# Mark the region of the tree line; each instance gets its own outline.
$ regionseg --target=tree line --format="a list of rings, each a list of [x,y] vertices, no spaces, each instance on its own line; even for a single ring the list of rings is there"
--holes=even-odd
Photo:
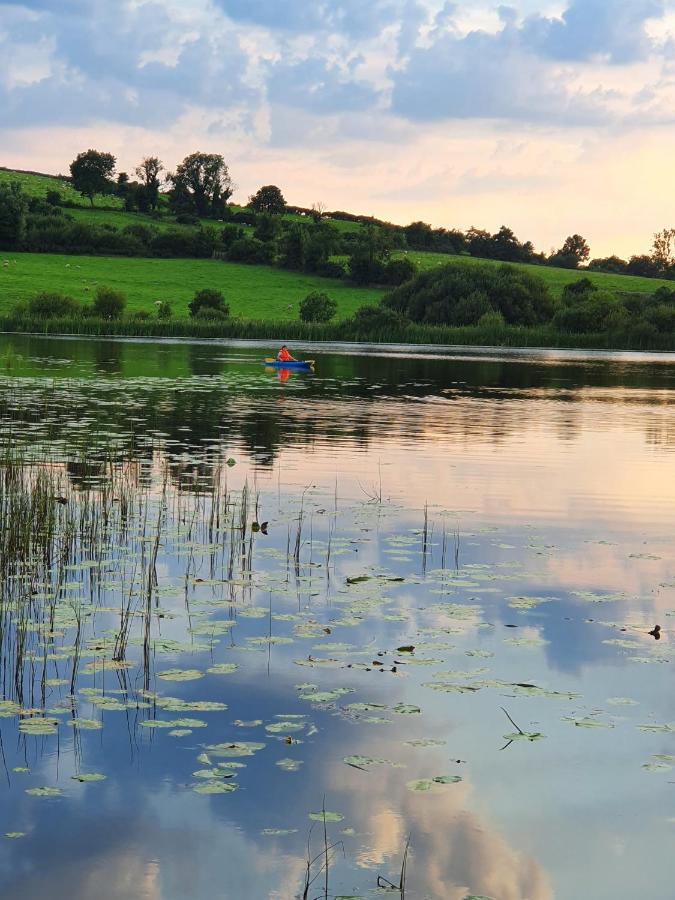
[[[420,220],[403,227],[371,217],[337,211],[328,213],[320,202],[309,208],[288,205],[279,186],[265,185],[249,198],[246,209],[237,209],[230,202],[236,188],[223,155],[194,152],[169,172],[159,157],[145,156],[134,170],[135,179],[123,171],[116,173],[117,160],[113,154],[91,149],[78,154],[70,165],[70,183],[94,208],[96,197],[113,198],[128,211],[144,214],[149,220],[123,228],[74,221],[66,212],[68,205],[58,190],[48,190],[44,198],[26,197],[18,184],[0,183],[0,249],[114,255],[205,258],[214,256],[238,262],[275,265],[337,278],[347,277],[359,284],[397,285],[415,274],[416,266],[409,260],[391,259],[392,251],[425,251],[519,263],[526,263],[620,274],[675,278],[675,228],[657,233],[651,253],[623,259],[617,256],[592,259],[587,241],[579,233],[568,236],[559,248],[547,254],[536,251],[531,241],[520,242],[513,230],[503,225],[496,233],[473,227],[467,230],[436,228]],[[193,231],[152,227],[155,222],[165,224],[168,214],[176,225],[195,226]],[[351,232],[335,228],[334,221],[356,222],[361,228]]]

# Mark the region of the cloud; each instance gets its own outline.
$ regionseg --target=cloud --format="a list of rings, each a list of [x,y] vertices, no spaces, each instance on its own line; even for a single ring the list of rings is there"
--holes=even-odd
[[[315,0],[309,3],[304,0],[217,0],[218,4],[231,19],[253,23],[270,29],[305,33],[317,31],[347,34],[361,39],[372,35],[401,18],[408,11],[419,6],[414,0],[330,0]]]
[[[646,24],[648,20],[661,18],[665,12],[665,3],[661,0],[573,0],[560,18],[546,18],[534,16],[524,22],[522,33],[524,42],[538,52],[553,59],[579,61],[601,57],[614,64],[625,64],[646,59],[655,48],[655,41],[648,34]]]

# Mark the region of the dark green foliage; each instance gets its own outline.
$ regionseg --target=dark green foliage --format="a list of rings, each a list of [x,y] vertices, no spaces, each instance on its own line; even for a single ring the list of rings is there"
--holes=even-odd
[[[228,224],[223,227],[221,231],[220,240],[223,247],[227,250],[236,241],[243,239],[245,235],[244,229],[235,225],[230,225]]]
[[[639,255],[631,257],[626,267],[627,274],[645,277],[658,277],[662,274],[660,264],[648,255]]]
[[[474,322],[491,309],[500,312],[508,324],[533,325],[549,321],[553,312],[553,303],[547,286],[542,279],[516,267],[505,265],[499,267],[484,265],[448,265],[419,275],[389,294],[384,300],[385,305],[405,315],[413,321],[431,324],[474,324],[466,320],[472,315],[476,316]]]
[[[304,271],[306,256],[308,238],[307,233],[307,229],[304,225],[293,224],[285,233],[280,242],[280,264],[285,268],[297,271]]]
[[[549,258],[549,264],[559,267],[568,268],[578,268],[579,264],[588,260],[590,254],[590,249],[585,239],[580,234],[574,234],[566,239],[562,247]]]
[[[29,300],[26,305],[26,310],[29,315],[36,318],[62,318],[75,315],[80,308],[78,301],[71,297],[58,293],[42,292]]]
[[[365,334],[375,334],[380,331],[398,331],[410,323],[403,315],[395,310],[383,305],[367,305],[360,308],[352,318],[359,331]]]
[[[249,198],[249,206],[254,212],[269,215],[279,215],[283,214],[286,208],[286,202],[280,189],[274,185],[268,185],[260,188],[257,193]]]
[[[196,214],[189,212],[186,211],[177,213],[176,218],[177,224],[195,226],[199,224],[199,218]]]
[[[598,290],[597,286],[589,278],[585,277],[574,282],[570,282],[563,288],[562,297],[563,304],[567,304],[573,302],[578,298],[584,295],[590,294]]]
[[[56,190],[48,190],[45,198],[47,203],[52,206],[57,207],[61,205],[62,201],[62,195],[60,191]]]
[[[628,262],[614,255],[606,258],[599,258],[591,260],[588,265],[588,270],[613,274],[625,274],[627,270]]]
[[[599,333],[605,331],[619,330],[628,322],[629,314],[619,299],[609,292],[595,289],[584,293],[568,295],[567,305],[557,311],[553,319],[554,326],[562,331],[576,333]]]
[[[223,318],[229,316],[229,307],[225,300],[223,294],[219,291],[211,289],[202,289],[196,293],[193,299],[188,306],[191,317],[203,317]]]
[[[99,194],[112,193],[114,186],[112,182],[116,161],[115,157],[111,154],[90,149],[87,151],[80,153],[70,165],[70,169],[73,186],[82,196],[88,197],[92,206],[94,205],[94,197]]]
[[[11,249],[19,246],[23,240],[26,232],[26,217],[28,206],[28,201],[19,184],[15,182],[8,183],[0,182],[0,248]]]
[[[281,230],[280,220],[276,217],[270,214],[265,214],[258,217],[258,222],[254,234],[255,238],[263,242],[271,242],[277,238]]]
[[[212,307],[202,307],[195,313],[193,318],[199,321],[212,321],[214,322],[226,320],[229,316],[229,309],[225,309]]]
[[[118,291],[105,287],[98,287],[92,308],[94,315],[104,319],[116,319],[121,317],[126,305],[126,299],[125,295]]]
[[[229,248],[227,256],[230,261],[251,264],[268,264],[272,262],[273,256],[273,250],[271,246],[255,238],[243,238],[233,242]]]
[[[321,292],[315,291],[306,296],[301,302],[299,310],[300,318],[303,322],[323,323],[331,320],[335,315],[337,311],[337,303],[326,294]]]
[[[414,262],[407,258],[391,259],[386,265],[385,270],[385,277],[387,285],[398,286],[414,277],[417,273],[418,269]]]
[[[345,269],[342,263],[331,260],[327,260],[317,264],[314,269],[314,274],[327,278],[342,279],[346,273]]]
[[[203,217],[211,216],[222,217],[224,208],[234,189],[227,165],[221,155],[196,152],[186,157],[173,174],[169,174],[167,178],[173,185],[171,200],[174,211],[192,211]]]
[[[156,310],[158,319],[163,320],[169,320],[172,316],[172,309],[171,304],[166,301],[158,301],[156,305]]]

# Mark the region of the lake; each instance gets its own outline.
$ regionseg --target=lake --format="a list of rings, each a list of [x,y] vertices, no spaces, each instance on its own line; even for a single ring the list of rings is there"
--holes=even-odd
[[[675,620],[675,358],[665,355],[339,346],[306,348],[317,368],[310,374],[265,370],[260,361],[275,348],[247,343],[103,341],[4,335],[0,340],[0,629],[2,698],[0,702],[0,892],[4,900],[26,897],[175,900],[405,897],[409,900],[576,900],[671,899],[675,826],[675,705],[672,624]]]

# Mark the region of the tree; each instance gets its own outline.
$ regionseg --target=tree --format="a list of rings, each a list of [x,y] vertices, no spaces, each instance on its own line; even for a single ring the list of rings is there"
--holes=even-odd
[[[88,151],[80,153],[70,165],[70,169],[73,186],[82,196],[88,197],[92,206],[96,195],[108,193],[113,189],[112,180],[117,159],[111,154],[89,149]]]
[[[669,268],[675,264],[675,229],[665,229],[654,235],[653,248],[652,257],[659,267],[664,270]]]
[[[311,215],[314,222],[316,223],[320,222],[327,210],[326,206],[322,201],[318,201],[313,203],[311,209]]]
[[[203,289],[195,293],[193,300],[188,305],[191,317],[195,317],[206,318],[210,317],[217,318],[223,318],[229,315],[230,309],[224,298],[223,294],[219,291],[211,289]]]
[[[589,259],[590,255],[590,247],[584,238],[580,234],[576,234],[567,237],[562,247],[550,257],[549,263],[566,268],[577,268],[579,264]]]
[[[299,310],[300,318],[303,322],[318,323],[322,323],[330,321],[337,312],[337,303],[326,294],[321,292],[315,291],[306,296],[301,302]]]
[[[126,297],[122,293],[106,287],[98,287],[93,304],[93,310],[96,315],[106,319],[115,319],[120,318],[126,305]]]
[[[26,214],[28,207],[28,201],[18,182],[5,183],[3,181],[0,185],[0,248],[13,248],[18,246],[24,238],[26,230]]]
[[[405,228],[405,233],[408,245],[413,249],[424,250],[430,250],[433,244],[433,230],[430,224],[420,221],[412,223]]]
[[[268,185],[260,188],[257,193],[249,198],[249,207],[257,213],[263,213],[269,215],[279,215],[283,214],[286,208],[286,202],[280,189],[274,185]]]
[[[144,188],[145,199],[149,207],[153,210],[157,209],[160,183],[160,173],[165,170],[163,163],[156,157],[145,157],[135,171]]]
[[[222,155],[197,152],[186,157],[174,172],[166,177],[172,184],[177,196],[192,203],[199,216],[221,215],[225,205],[234,192],[234,186],[227,166]]]

